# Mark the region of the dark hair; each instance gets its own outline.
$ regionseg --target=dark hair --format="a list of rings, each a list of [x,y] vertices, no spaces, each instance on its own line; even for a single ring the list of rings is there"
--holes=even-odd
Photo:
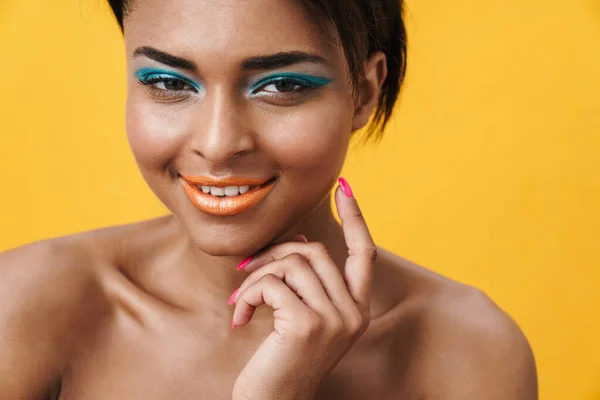
[[[377,107],[374,113],[369,133],[377,132],[379,137],[390,117],[399,94],[401,86],[405,76],[407,59],[407,41],[406,30],[403,18],[403,0],[302,0],[308,5],[312,5],[321,11],[335,26],[348,63],[351,79],[355,89],[364,77],[363,61],[371,54],[380,51],[386,53],[388,76],[383,84]],[[120,26],[123,30],[123,20],[127,13],[129,0],[108,0]]]

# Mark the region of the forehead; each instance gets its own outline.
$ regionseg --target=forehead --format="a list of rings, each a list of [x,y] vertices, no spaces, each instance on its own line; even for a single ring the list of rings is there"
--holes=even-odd
[[[125,45],[132,50],[136,46],[149,45],[166,51],[173,50],[179,54],[198,55],[215,59],[248,56],[286,51],[305,51],[318,54],[325,58],[340,57],[340,49],[315,18],[316,13],[310,11],[301,1],[291,0],[134,0],[125,24]]]

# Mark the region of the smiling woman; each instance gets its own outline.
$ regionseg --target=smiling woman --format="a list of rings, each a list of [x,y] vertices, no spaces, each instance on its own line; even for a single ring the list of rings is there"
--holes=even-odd
[[[537,398],[535,366],[528,343],[515,323],[478,290],[446,279],[375,245],[349,183],[339,176],[352,134],[370,123],[373,135],[382,131],[391,114],[405,73],[406,41],[400,1],[138,0],[128,3],[110,2],[124,33],[128,78],[126,122],[129,141],[142,175],[157,197],[167,206],[171,214],[158,219],[36,243],[1,254],[0,286],[3,296],[0,317],[0,399],[250,399],[254,400],[319,399],[450,399],[529,400]],[[342,225],[337,222],[330,207],[330,193],[336,182],[335,203]]]

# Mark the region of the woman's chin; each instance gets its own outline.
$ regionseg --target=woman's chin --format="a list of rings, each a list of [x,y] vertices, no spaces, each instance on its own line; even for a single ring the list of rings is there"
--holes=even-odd
[[[262,241],[256,236],[247,238],[231,235],[210,235],[204,234],[196,238],[192,234],[192,239],[196,247],[203,252],[211,256],[220,257],[239,257],[244,258],[257,252],[267,246],[269,242],[268,238]]]

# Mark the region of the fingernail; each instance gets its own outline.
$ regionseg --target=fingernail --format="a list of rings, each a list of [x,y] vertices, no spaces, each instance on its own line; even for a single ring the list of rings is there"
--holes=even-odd
[[[239,291],[239,287],[238,289],[236,289],[230,297],[229,300],[229,305],[233,305],[234,304],[234,300],[236,295]]]
[[[233,328],[231,329],[235,329],[236,327],[235,323],[232,321],[231,327]]]
[[[301,234],[298,234],[294,237],[297,239],[302,241],[306,243],[308,243],[308,240],[305,235]]]
[[[339,177],[338,179],[338,183],[339,183],[345,195],[350,198],[353,198],[354,196],[349,184],[348,183],[343,177]]]
[[[242,270],[249,264],[252,259],[252,256],[249,256],[240,262],[237,267],[237,270]]]

